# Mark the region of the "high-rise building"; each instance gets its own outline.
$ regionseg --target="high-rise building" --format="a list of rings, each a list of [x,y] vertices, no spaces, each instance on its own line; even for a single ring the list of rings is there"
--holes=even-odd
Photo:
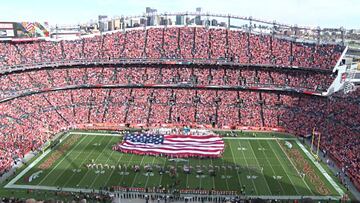
[[[195,24],[197,25],[201,25],[202,24],[201,17],[200,15],[196,15],[195,20]],[[202,9],[200,8],[202,7],[198,7],[197,9],[196,7],[196,13],[199,14],[200,14]]]
[[[107,20],[108,16],[104,15],[99,15],[98,18],[99,30],[102,32],[107,31],[108,27],[108,23]]]
[[[213,19],[211,22],[211,26],[218,26],[218,23],[216,19]]]
[[[184,16],[182,15],[176,15],[176,20],[175,24],[178,25],[184,25]]]

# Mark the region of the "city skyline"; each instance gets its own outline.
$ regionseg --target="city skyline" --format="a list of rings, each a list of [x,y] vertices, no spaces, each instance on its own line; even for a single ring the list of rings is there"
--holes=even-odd
[[[50,3],[44,0],[35,0],[31,1],[19,0],[13,0],[2,4],[0,8],[0,21],[29,21],[48,22],[52,25],[87,23],[91,20],[96,20],[98,15],[106,15],[110,17],[119,16],[140,15],[145,13],[145,7],[149,7],[157,9],[158,13],[173,12],[194,12],[197,7],[201,7],[204,12],[236,15],[243,16],[251,16],[255,18],[278,22],[287,24],[303,26],[338,28],[342,26],[348,29],[360,29],[358,19],[360,19],[360,4],[356,4],[356,0],[346,0],[342,1],[336,0],[320,0],[316,1],[306,0],[275,0],[271,1],[255,0],[249,2],[241,0],[240,1],[232,0],[221,2],[213,0],[204,1],[198,0],[169,1],[161,0],[152,1],[146,0],[126,0],[121,2],[114,0],[78,0],[74,1],[66,0]]]

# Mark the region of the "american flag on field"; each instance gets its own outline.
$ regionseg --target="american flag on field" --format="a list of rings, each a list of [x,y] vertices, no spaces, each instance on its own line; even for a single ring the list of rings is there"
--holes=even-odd
[[[224,142],[219,136],[215,135],[170,135],[148,134],[125,134],[123,141],[117,147],[116,145],[116,150],[126,153],[142,154],[153,155],[160,155],[160,154],[172,157],[220,157],[224,149]]]

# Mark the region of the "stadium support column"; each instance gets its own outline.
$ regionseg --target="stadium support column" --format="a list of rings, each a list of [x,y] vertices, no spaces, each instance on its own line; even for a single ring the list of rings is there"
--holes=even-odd
[[[162,36],[161,51],[161,57],[163,58],[165,55],[164,47],[165,39],[165,35],[164,37],[165,33],[165,29],[167,28],[166,24],[168,24],[166,23],[164,28],[162,28]],[[165,21],[167,22],[167,20]]]
[[[40,46],[40,43],[37,43],[38,47],[39,54],[42,61],[44,60],[43,55],[42,46]]]
[[[320,44],[321,38],[321,29],[318,25],[316,32],[317,32],[317,44]]]
[[[127,119],[130,107],[131,103],[130,105],[130,102],[128,98],[128,102],[126,102],[126,107],[125,112],[124,123],[127,123]],[[133,89],[130,90],[129,98],[130,98],[132,97]]]
[[[227,29],[230,29],[231,27],[231,18],[229,14],[228,17],[228,22]]]
[[[226,38],[225,53],[225,59],[228,60],[229,58],[229,46],[228,39],[229,29],[226,29]]]
[[[275,60],[275,58],[273,54],[273,41],[275,36],[275,32],[276,28],[275,30],[276,25],[276,21],[273,21],[273,25],[272,30],[270,41],[270,51],[271,59],[271,63],[274,64]]]
[[[147,42],[147,33],[148,35],[146,27],[144,25],[144,30],[145,34],[144,39],[144,47],[142,57],[146,57],[147,56],[146,52]]]
[[[89,108],[87,109],[89,109],[88,114],[88,123],[92,122],[91,121],[91,111],[93,107],[93,100],[94,102],[93,95],[93,91],[94,90],[90,89],[90,97],[88,99],[88,104]]]
[[[342,44],[341,42],[342,46],[345,46],[345,41],[344,32],[344,28],[342,27],[340,28],[341,36],[341,40]]]
[[[104,112],[103,113],[102,119],[102,123],[104,123],[106,119],[106,117],[109,107],[109,101],[111,96],[112,90],[113,89],[109,89],[106,98],[104,98],[105,108]]]
[[[248,47],[247,47],[248,63],[250,64],[252,60],[251,59],[252,57],[250,49],[251,44],[250,46],[250,40],[252,29],[252,18],[250,15],[249,20],[249,31],[247,33],[247,41]]]
[[[180,35],[181,37],[180,32],[181,32],[179,27],[178,29],[177,27],[177,48],[179,56],[181,56],[180,40]]]
[[[84,55],[84,54],[85,40],[83,39],[81,39],[82,45],[81,57],[80,57],[81,59]]]
[[[64,61],[65,59],[65,53],[63,44],[63,40],[59,41],[61,42],[57,42],[60,43],[62,56]]]
[[[151,92],[149,97],[147,99],[148,104],[149,102],[149,106],[146,119],[146,126],[150,127],[149,126],[150,122],[150,118],[152,111],[152,105],[155,99],[154,96],[154,90],[150,90],[153,92]]]
[[[264,100],[262,98],[262,94],[261,92],[257,93],[259,94],[259,101],[260,101],[258,105],[260,105],[260,113],[259,111],[261,120],[262,127],[266,126],[265,125],[264,112],[264,102],[263,102]]]
[[[192,58],[194,58],[195,54],[196,49],[195,51],[196,45],[196,27],[194,27],[193,30],[194,34],[193,35],[193,41],[192,54]]]
[[[102,32],[100,34],[100,39],[101,43],[100,41],[101,44],[99,56],[101,56],[101,58],[104,58],[104,53],[103,49],[104,41],[104,36]]]
[[[212,49],[211,48],[212,36],[210,30],[209,31],[208,27],[206,27],[206,31],[208,32],[208,50],[207,48],[208,52],[208,59],[211,59],[212,52],[211,51]]]

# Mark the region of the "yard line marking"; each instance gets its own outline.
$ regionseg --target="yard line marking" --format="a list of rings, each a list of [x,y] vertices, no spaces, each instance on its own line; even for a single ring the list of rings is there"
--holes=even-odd
[[[160,177],[159,182],[160,180],[159,185],[163,185],[161,184],[163,176],[164,175],[166,175],[164,174],[162,175],[160,175]],[[167,160],[168,159],[164,159],[163,169],[164,168],[165,168]],[[187,184],[188,186],[188,183]]]
[[[77,146],[88,136],[84,136],[70,151],[65,154],[66,155],[62,157],[61,161],[58,162],[50,171],[37,185],[40,185],[55,169],[56,168],[64,161],[66,157],[68,157],[75,148],[77,148]]]
[[[287,158],[295,169],[296,171],[299,175],[300,177],[300,173],[292,161],[289,157],[288,155],[283,148],[279,142],[277,140],[277,143],[280,147],[283,152],[286,156]],[[314,195],[314,194],[306,182],[305,179],[301,178],[310,192],[311,192],[312,195]]]
[[[330,183],[339,194],[341,196],[343,196],[345,194],[344,192],[337,184],[329,175],[325,170],[315,159],[309,152],[299,141],[300,140],[296,140],[296,142],[298,145],[304,152],[307,156],[314,164],[325,177]]]
[[[66,185],[71,179],[75,174],[75,173],[71,175],[63,186],[67,186]],[[84,148],[88,147],[94,140],[96,137],[92,138],[91,140]],[[75,159],[75,160],[84,152],[82,151],[80,152],[79,152]],[[61,175],[59,175],[55,181],[61,177],[64,172],[65,174],[65,170]],[[93,150],[90,151],[92,152],[88,154],[87,159],[89,156],[93,151]],[[79,165],[81,166],[83,163],[83,162]]]
[[[229,147],[232,154],[232,159],[233,157],[234,164],[236,164],[235,157],[231,147],[231,143],[229,143]],[[238,171],[236,172],[240,186],[241,189],[242,187],[242,185]]]
[[[101,173],[97,174],[90,186],[92,188],[94,183],[95,183],[98,178],[100,175],[100,174]],[[102,151],[100,154],[101,156],[106,148],[107,149],[108,149],[107,146],[109,143],[112,143],[112,141],[114,138],[113,136],[110,140],[110,141]],[[106,160],[105,164],[108,164],[107,162],[108,162],[109,159],[110,161],[111,156],[115,151],[116,150],[112,150],[111,154],[109,155],[107,161]],[[117,170],[115,169],[109,169],[112,170],[110,174],[111,174],[112,174],[114,170]],[[108,176],[110,177],[112,175]]]
[[[122,152],[121,155],[117,162],[116,163],[115,168],[111,173],[107,180],[106,180],[105,184],[107,187],[109,180],[110,182],[110,179],[114,173],[114,172],[118,170],[118,167],[121,162],[121,160],[124,154]],[[114,149],[113,152],[115,151]]]
[[[127,163],[129,163],[127,166],[126,164],[125,172],[128,172],[128,168],[129,168],[131,161],[132,163],[132,159],[134,155],[132,153],[130,159]],[[122,174],[121,179],[119,182],[121,183],[125,177],[125,175],[123,175]],[[123,153],[124,155],[126,154],[124,153]],[[129,174],[130,176],[130,171]],[[124,184],[125,186],[125,183]]]
[[[249,141],[250,148],[255,158],[256,162],[258,166],[258,167],[262,167],[264,166],[260,166],[260,165],[258,161],[257,156],[256,156],[254,151],[250,142]],[[269,194],[273,194],[272,193],[270,189],[269,183],[267,181],[263,172],[262,173],[261,172],[262,176],[266,183],[268,191],[269,191]]]
[[[224,169],[225,176],[225,180],[227,188],[228,191],[229,189],[229,187],[227,179],[227,169]],[[224,162],[225,158],[225,155],[222,160],[223,166],[225,166]]]
[[[253,182],[253,187],[255,190],[256,194],[258,194],[258,192],[253,179],[251,177],[252,184]],[[245,160],[245,163],[247,167],[249,174],[251,173],[249,167],[249,166],[246,159],[243,160]],[[243,150],[241,150],[243,157],[245,158],[245,156]],[[238,143],[239,147],[243,147],[240,143],[239,141]]]
[[[286,175],[289,179],[293,187],[298,195],[300,195],[292,180],[288,174],[286,169],[282,166],[282,161],[278,158],[277,153],[274,152],[274,148],[267,142],[266,142],[269,147],[271,148],[275,155],[277,159],[280,163],[281,167],[285,172]]]
[[[201,190],[202,179],[201,175],[199,175],[199,187]],[[201,165],[200,160],[197,160],[197,165],[200,165],[201,168]]]
[[[213,187],[211,188],[215,188],[215,177],[214,176],[212,177]],[[213,159],[210,159],[212,167],[213,165],[214,167],[212,160]],[[240,184],[241,186],[241,183]]]
[[[101,152],[102,153],[99,153],[94,162],[96,163],[97,160],[109,144],[113,138],[112,138],[108,141],[110,142],[107,142],[105,147],[104,148]],[[83,180],[91,170],[91,169],[89,170],[88,168],[88,170],[80,180],[77,185],[80,185]],[[86,160],[86,159],[82,161],[81,166]],[[88,154],[87,159],[93,151],[93,149],[91,153],[90,152],[89,155]],[[104,138],[103,138],[101,142],[102,142]]]
[[[141,169],[143,160],[145,156],[142,156],[141,163],[139,164],[140,170],[139,172],[136,172],[135,176],[131,185],[132,188],[134,184],[137,177],[140,172],[141,174]]]
[[[147,188],[148,181],[150,176],[148,176],[145,184],[145,188]],[[153,158],[151,167],[153,167],[154,159],[155,161],[155,155]],[[155,171],[155,170],[154,169],[154,171]]]
[[[263,153],[266,158],[267,162],[269,163],[270,167],[272,170],[274,174],[274,176],[275,174],[276,176],[275,171],[272,166],[271,163],[267,158],[267,154],[262,150],[261,152]],[[281,191],[282,189],[283,194],[286,194],[281,183],[276,179],[276,182],[280,185]],[[261,147],[263,147],[259,141],[257,141]]]
[[[71,179],[74,175],[76,173],[73,173],[68,179],[63,186],[65,186]],[[54,182],[54,183],[67,171],[65,170],[58,176],[57,177]],[[75,159],[73,160],[76,160],[83,152],[82,150],[80,153],[79,151]],[[95,137],[84,147],[85,148],[91,144],[95,138]]]

